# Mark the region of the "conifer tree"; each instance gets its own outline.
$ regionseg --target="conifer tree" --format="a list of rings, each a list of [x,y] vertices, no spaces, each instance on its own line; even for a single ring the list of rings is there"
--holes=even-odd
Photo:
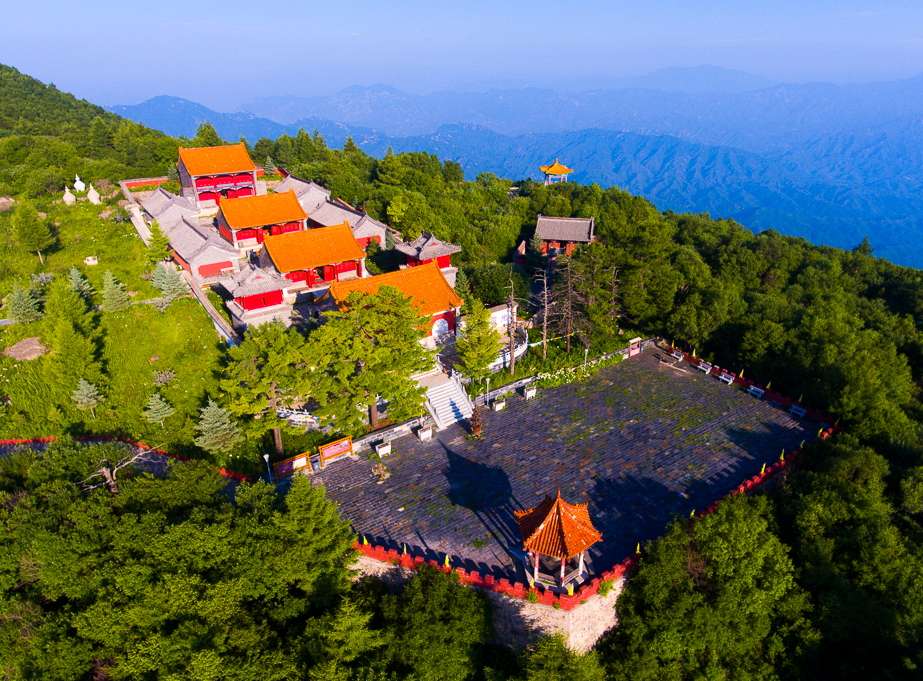
[[[266,175],[271,175],[275,173],[277,168],[271,157],[267,155],[264,164],[263,168]]]
[[[232,420],[230,412],[219,407],[213,400],[209,399],[207,406],[200,410],[200,420],[196,427],[199,434],[194,440],[195,444],[210,453],[215,454],[226,452],[238,444],[242,437],[241,433],[236,423]]]
[[[56,321],[51,337],[52,352],[49,356],[45,368],[47,381],[69,389],[76,385],[79,378],[85,378],[91,381],[97,380],[101,375],[100,365],[96,360],[97,347],[93,340],[82,334],[72,321],[66,318],[62,318]]]
[[[127,308],[130,302],[130,299],[122,284],[116,280],[110,271],[106,271],[104,275],[102,295],[102,309],[107,312],[121,311]]]
[[[33,251],[37,253],[43,265],[44,262],[41,251],[52,245],[55,240],[46,221],[42,219],[32,204],[27,202],[20,202],[17,206],[12,219],[13,226],[21,246],[28,251]]]
[[[5,308],[7,312],[7,316],[19,323],[30,323],[38,320],[42,318],[42,314],[39,308],[39,302],[32,290],[23,288],[17,283],[13,288],[6,301]]]
[[[164,428],[163,421],[174,414],[174,410],[172,406],[157,393],[155,392],[150,397],[146,408],[144,412],[144,416],[147,421],[152,424],[159,423],[162,429]]]
[[[72,290],[82,297],[88,304],[93,293],[93,287],[83,275],[75,267],[71,267],[68,276],[68,283]]]
[[[149,263],[154,264],[167,260],[170,256],[170,239],[160,228],[156,220],[154,221],[150,229],[151,237],[146,256]]]
[[[94,384],[90,383],[84,379],[80,379],[76,388],[72,394],[72,399],[78,409],[83,410],[89,409],[93,418],[95,419],[95,407],[103,400]]]
[[[470,282],[463,268],[458,268],[454,288],[455,293],[465,301],[466,308],[474,299],[471,289]]]
[[[51,285],[45,304],[46,315],[56,324],[61,320],[69,320],[84,336],[89,336],[93,330],[93,318],[88,309],[86,301],[73,289],[68,281],[62,280]]]
[[[179,175],[176,163],[169,163],[167,167],[166,175],[167,179],[171,182],[175,182],[179,180]]]
[[[501,334],[492,326],[490,313],[484,305],[478,299],[472,299],[470,304],[466,303],[465,307],[467,311],[463,333],[456,342],[456,348],[460,360],[459,368],[462,373],[474,380],[481,381],[490,374],[488,367],[497,358],[501,344]]]
[[[151,284],[160,291],[166,301],[171,302],[188,294],[189,291],[187,283],[180,273],[173,266],[163,263],[159,263],[152,273]]]
[[[320,416],[334,416],[339,432],[355,434],[366,429],[359,409],[368,410],[369,424],[374,431],[378,426],[377,400],[379,396],[389,402],[388,410],[389,418],[396,422],[424,413],[425,391],[410,377],[432,366],[433,353],[421,344],[421,328],[431,323],[429,319],[421,318],[411,300],[395,287],[382,286],[376,294],[364,295],[356,291],[350,295],[343,309],[328,316],[328,321],[312,333],[305,348],[309,365],[316,368],[311,374],[314,395],[323,407],[316,412]]]
[[[304,337],[294,329],[288,329],[281,322],[260,325],[248,332],[242,344],[229,348],[230,360],[225,368],[221,387],[227,396],[228,408],[236,415],[247,418],[246,426],[251,437],[257,437],[272,429],[277,456],[284,454],[280,429],[285,422],[277,416],[277,410],[283,407],[292,407],[303,402],[308,393],[311,374],[307,369],[303,351]]]

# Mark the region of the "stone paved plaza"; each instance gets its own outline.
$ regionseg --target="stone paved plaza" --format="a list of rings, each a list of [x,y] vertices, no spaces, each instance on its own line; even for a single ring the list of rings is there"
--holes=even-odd
[[[337,461],[315,477],[357,531],[375,543],[400,550],[403,543],[440,561],[450,553],[454,565],[500,576],[524,578],[505,549],[523,545],[512,511],[531,508],[559,489],[567,502],[589,502],[590,516],[604,539],[590,550],[592,572],[600,573],[634,552],[636,545],[661,536],[675,513],[687,517],[693,509],[701,510],[787,451],[816,435],[819,423],[794,419],[778,405],[756,399],[684,363],[674,366],[657,347],[599,372],[590,381],[542,391],[531,401],[511,395],[503,412],[485,412],[483,438],[471,440],[461,422],[439,433],[434,441],[423,443],[409,436],[394,442],[392,454],[385,461],[393,475],[378,485],[367,459]]]

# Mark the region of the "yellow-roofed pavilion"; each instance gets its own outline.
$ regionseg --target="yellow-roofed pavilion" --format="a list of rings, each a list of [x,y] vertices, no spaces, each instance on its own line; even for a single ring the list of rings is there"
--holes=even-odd
[[[567,182],[567,174],[574,172],[573,169],[567,167],[559,162],[560,161],[556,158],[553,164],[542,166],[540,168],[544,175],[544,183],[547,185],[557,182]]]

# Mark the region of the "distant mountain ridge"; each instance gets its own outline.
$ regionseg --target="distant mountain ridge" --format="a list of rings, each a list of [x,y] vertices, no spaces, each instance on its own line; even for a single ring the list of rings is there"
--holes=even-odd
[[[242,136],[253,142],[262,137],[275,139],[284,134],[295,134],[301,127],[312,132],[317,129],[330,144],[339,145],[354,131],[359,134],[369,134],[371,130],[360,128],[350,128],[334,121],[316,117],[309,117],[289,125],[284,125],[248,112],[220,113],[199,104],[180,98],[162,95],[136,105],[120,105],[105,107],[111,112],[162,131],[174,137],[194,137],[198,126],[209,121],[223,139],[234,141]]]
[[[485,171],[512,178],[538,177],[538,166],[556,157],[575,168],[574,181],[620,187],[648,198],[664,210],[703,212],[735,218],[755,230],[770,228],[835,246],[852,247],[868,234],[879,254],[901,264],[923,266],[923,100],[923,76],[899,81],[839,87],[830,84],[780,85],[745,92],[710,94],[632,89],[567,94],[534,88],[480,93],[445,92],[424,96],[406,94],[388,86],[352,87],[326,98],[273,98],[256,101],[254,110],[223,115],[186,100],[160,96],[135,107],[110,107],[111,111],[171,134],[192,137],[199,123],[209,119],[224,139],[271,137],[317,129],[332,146],[340,146],[349,134],[368,153],[381,157],[390,145],[395,151],[425,150],[460,163],[469,178]],[[301,117],[286,125],[257,114],[270,109]]]

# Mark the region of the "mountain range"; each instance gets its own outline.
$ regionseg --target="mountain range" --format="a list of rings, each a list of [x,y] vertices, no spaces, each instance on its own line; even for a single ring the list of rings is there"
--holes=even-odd
[[[386,86],[352,87],[324,97],[277,97],[252,100],[233,113],[218,113],[186,100],[160,96],[136,106],[109,107],[111,111],[171,134],[192,137],[199,123],[209,120],[224,139],[274,137],[300,129],[317,130],[335,147],[350,136],[368,153],[379,157],[390,147],[397,151],[425,150],[460,163],[470,178],[484,171],[515,179],[539,176],[538,166],[558,158],[574,169],[573,181],[618,187],[647,197],[663,210],[705,212],[735,219],[757,231],[770,228],[816,242],[850,249],[868,235],[877,254],[904,265],[923,266],[923,75],[906,80],[842,86],[821,83],[761,85],[758,76],[748,80],[738,72],[724,73],[711,68],[653,74],[662,81],[661,89],[635,87],[567,93],[534,88],[411,95]]]

